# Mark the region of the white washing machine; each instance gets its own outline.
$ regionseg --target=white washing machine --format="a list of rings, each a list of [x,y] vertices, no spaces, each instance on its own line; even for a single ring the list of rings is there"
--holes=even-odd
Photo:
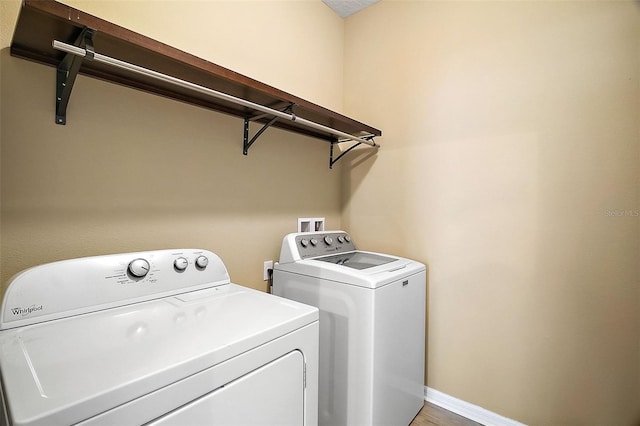
[[[423,406],[424,396],[426,269],[423,264],[399,257],[357,250],[347,233],[339,231],[289,234],[284,238],[279,263],[274,267],[273,294],[320,308],[319,424],[328,426],[391,425],[408,425]]]
[[[101,425],[316,425],[317,416],[318,312],[315,308],[233,284],[222,261],[212,252],[196,249],[177,249],[91,257],[52,263],[28,269],[13,278],[4,298],[0,315],[0,366],[2,398],[2,424],[31,426],[61,424]]]

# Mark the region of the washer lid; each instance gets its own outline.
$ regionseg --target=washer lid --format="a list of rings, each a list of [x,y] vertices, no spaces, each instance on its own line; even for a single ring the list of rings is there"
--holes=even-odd
[[[356,251],[347,253],[343,253],[317,258],[317,260],[347,267],[358,270],[362,270],[386,264],[398,260],[397,258],[390,257],[368,252]]]
[[[132,400],[282,336],[317,320],[318,312],[316,308],[232,284],[228,284],[179,295],[27,326],[0,331],[0,367],[4,395],[8,403],[12,424],[34,425],[73,424]]]

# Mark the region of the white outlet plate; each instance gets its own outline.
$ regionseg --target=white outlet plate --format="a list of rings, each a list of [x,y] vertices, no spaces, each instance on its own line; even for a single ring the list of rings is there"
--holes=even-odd
[[[263,281],[267,281],[269,278],[269,274],[268,270],[271,269],[273,269],[273,261],[271,260],[267,261],[264,261],[263,274]]]
[[[298,232],[304,232],[325,231],[325,218],[298,218]]]

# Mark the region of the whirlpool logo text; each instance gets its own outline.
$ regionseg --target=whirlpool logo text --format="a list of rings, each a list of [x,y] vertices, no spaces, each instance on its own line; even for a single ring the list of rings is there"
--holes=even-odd
[[[43,305],[36,306],[35,304],[28,307],[20,307],[12,308],[11,310],[14,316],[21,316],[23,317],[31,315],[34,312],[43,310]]]

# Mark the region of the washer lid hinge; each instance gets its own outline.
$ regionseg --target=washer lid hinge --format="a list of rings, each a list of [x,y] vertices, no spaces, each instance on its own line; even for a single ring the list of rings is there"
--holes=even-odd
[[[56,124],[66,125],[66,110],[76,77],[84,59],[93,60],[94,56],[93,37],[96,30],[85,27],[75,41],[74,45],[86,49],[86,55],[84,58],[70,53],[67,53],[57,68],[56,95]]]
[[[263,125],[261,129],[257,131],[255,135],[249,141],[249,122],[259,120],[270,114],[262,114],[252,117],[245,117],[244,122],[243,149],[243,154],[248,156],[248,151],[251,146],[264,131],[276,122],[280,118],[277,116],[273,117],[273,118]],[[295,104],[290,102],[281,112],[290,114],[295,117],[292,111]]]

